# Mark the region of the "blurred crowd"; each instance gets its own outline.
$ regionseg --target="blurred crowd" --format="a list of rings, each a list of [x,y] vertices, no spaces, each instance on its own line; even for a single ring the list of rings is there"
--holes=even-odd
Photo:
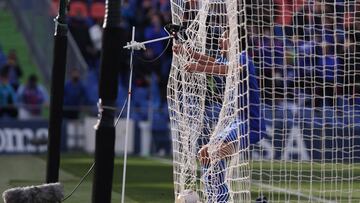
[[[100,52],[102,44],[102,25],[105,12],[105,0],[72,0],[69,5],[70,10],[68,19],[69,29],[77,44],[88,66],[87,73],[83,74],[76,69],[69,70],[70,76],[65,86],[64,105],[66,118],[74,119],[79,118],[81,107],[86,106],[93,107],[88,112],[96,117],[97,113],[96,105],[98,101],[98,91],[100,60]],[[151,127],[154,143],[157,143],[155,151],[159,148],[165,149],[166,153],[170,153],[170,147],[168,135],[168,113],[166,101],[166,86],[171,64],[172,53],[170,40],[153,43],[148,45],[146,50],[135,53],[131,111],[131,117],[135,122],[135,136],[139,137],[139,122],[151,120],[152,125]],[[161,37],[168,36],[163,27],[171,21],[170,1],[166,0],[123,0],[120,11],[121,15],[121,22],[122,36],[118,36],[122,41],[119,46],[125,45],[131,38],[132,25],[136,27],[135,41],[144,41]],[[117,106],[120,110],[124,105],[127,97],[127,89],[129,81],[129,50],[124,50],[119,57],[123,59],[121,65],[119,77]],[[135,151],[139,150],[139,142],[135,143]],[[58,5],[58,0],[53,0],[53,5]]]
[[[327,106],[344,105],[340,98],[350,97],[359,102],[360,82],[360,0],[324,0],[320,1],[298,0],[274,0],[275,4],[274,13],[270,13],[270,4],[268,0],[264,0],[261,11],[254,9],[247,11],[253,16],[250,20],[252,31],[249,42],[253,48],[251,53],[265,79],[263,84],[264,96],[267,103],[282,102],[283,98],[290,100],[297,94],[297,98],[301,98],[304,102],[295,102],[308,106],[322,107]],[[258,19],[260,11],[263,19]]]
[[[43,106],[48,104],[48,94],[46,89],[43,85],[38,82],[38,77],[34,74],[30,74],[27,79],[25,83],[20,83],[23,76],[23,72],[19,62],[16,50],[10,50],[7,54],[3,52],[0,47],[0,120],[11,119],[17,119],[15,118],[26,119],[41,118],[42,116]]]
[[[306,107],[324,107],[345,106],[355,102],[360,103],[360,0],[256,0],[246,0],[248,33],[247,44],[251,47],[248,51],[257,68],[258,74],[262,79],[259,83],[265,103],[271,107],[289,102]],[[93,116],[97,115],[98,90],[102,31],[102,26],[105,10],[105,0],[71,0],[68,16],[69,29],[77,44],[88,66],[85,73],[73,66],[68,72],[64,94],[64,117],[75,120],[81,117],[81,112],[85,110]],[[169,152],[169,139],[164,134],[168,133],[168,114],[166,100],[166,87],[172,59],[171,40],[147,44],[147,50],[135,52],[132,106],[131,118],[136,122],[135,131],[139,131],[139,121],[151,120],[153,137],[158,148],[164,148]],[[37,75],[31,74],[25,78],[15,49],[6,53],[0,49],[0,119],[19,119],[40,118],[44,116],[44,107],[50,102],[47,90],[39,81]],[[171,22],[170,0],[123,0],[120,11],[122,34],[120,47],[131,39],[132,26],[136,27],[135,40],[139,42],[167,36],[163,27]],[[126,99],[129,80],[129,50],[124,50],[121,54],[122,62],[119,77],[117,106],[121,109]],[[54,15],[60,0],[52,0]],[[185,7],[192,7],[198,0],[189,0]],[[135,132],[137,137],[140,132]],[[214,3],[224,2],[220,0]]]
[[[146,51],[136,53],[134,62],[133,95],[133,102],[132,106],[135,110],[132,114],[132,118],[136,120],[147,120],[149,114],[148,107],[150,106],[155,110],[153,116],[155,120],[163,120],[167,118],[166,113],[166,90],[167,78],[169,73],[172,53],[170,41],[163,41],[147,45]],[[80,77],[76,76],[84,86],[86,98],[83,102],[89,105],[95,106],[98,100],[97,88],[99,80],[100,52],[101,48],[102,25],[105,9],[104,0],[74,0],[69,5],[70,9],[68,22],[70,31],[78,45],[81,52],[89,67],[85,77]],[[136,26],[136,41],[143,41],[166,36],[168,35],[163,28],[165,24],[171,23],[170,1],[161,0],[157,1],[124,0],[120,11],[122,19],[121,24],[123,31],[123,36],[118,36],[123,40],[119,46],[124,45],[131,39],[131,32],[132,26]],[[129,50],[124,50],[121,57],[122,61],[119,79],[119,94],[117,104],[120,107],[124,104],[127,94],[129,62]],[[79,100],[69,101],[64,100],[66,104],[74,106],[78,105]],[[59,1],[54,0],[54,5]],[[160,112],[158,116],[156,112]]]
[[[359,92],[360,88],[356,84],[360,83],[360,7],[360,0],[324,0],[320,1],[298,0],[261,0],[259,4],[254,4],[253,0],[247,0],[248,23],[250,30],[248,41],[251,48],[250,54],[258,68],[258,75],[265,79],[261,82],[265,102],[270,104],[283,102],[283,99],[302,98],[304,106],[332,106],[337,102],[334,97],[344,95],[352,95]],[[65,86],[65,117],[75,119],[79,117],[79,106],[96,106],[98,99],[98,90],[102,26],[105,9],[104,0],[72,0],[69,6],[70,10],[68,14],[69,29],[75,40],[89,68],[85,75],[74,67],[69,71],[69,76]],[[132,118],[139,121],[151,119],[155,121],[163,121],[167,119],[166,95],[166,86],[170,68],[172,54],[171,49],[171,41],[165,41],[149,44],[145,51],[136,52],[134,63],[133,106]],[[136,41],[144,41],[166,36],[163,26],[171,22],[170,0],[124,0],[120,11],[122,19],[121,26],[123,30],[122,45],[131,39],[131,32],[132,26],[136,26]],[[22,75],[22,71],[17,61],[16,51],[12,51],[8,54],[0,53],[1,77],[2,85],[2,94],[12,95],[6,99],[0,98],[0,105],[17,103],[33,115],[41,115],[41,110],[34,107],[38,104],[48,104],[48,96],[44,87],[38,81],[36,75],[31,75],[23,85],[19,82]],[[129,57],[129,51],[123,50],[122,59],[117,106],[122,107],[127,96]],[[13,107],[9,106],[10,110],[1,107],[1,115],[6,114],[14,117]],[[31,96],[28,89],[36,86],[38,96]],[[60,0],[53,0],[53,5],[57,5]],[[93,109],[91,114],[96,115],[97,110]],[[270,9],[273,2],[275,7]],[[21,94],[31,98],[24,98]],[[155,108],[154,112],[148,111]]]
[[[319,107],[334,105],[336,95],[349,95],[360,90],[354,83],[360,83],[360,15],[360,2],[356,0],[347,1],[341,0],[324,0],[320,1],[298,0],[261,0],[259,4],[255,4],[253,0],[247,0],[247,12],[250,31],[248,42],[251,48],[250,53],[258,68],[258,75],[265,79],[262,85],[263,97],[268,104],[283,102],[283,99],[303,98],[303,105]],[[137,52],[135,62],[134,91],[136,95],[134,103],[135,107],[146,110],[149,105],[155,108],[161,108],[166,106],[166,86],[171,60],[170,42],[164,41],[147,45],[146,52]],[[79,46],[82,53],[90,68],[87,78],[83,78],[86,89],[94,89],[98,82],[99,59],[101,44],[101,27],[104,11],[104,0],[74,0],[70,5],[71,10],[69,19],[70,29]],[[136,41],[142,41],[167,36],[162,27],[171,22],[170,0],[124,0],[121,11],[124,43],[131,38],[130,34],[132,25],[136,27]],[[117,105],[121,106],[126,97],[124,89],[128,82],[127,74],[129,57],[125,51],[121,57],[124,58],[119,87],[119,101]],[[90,94],[88,99],[91,104],[95,104],[97,100],[97,94]],[[133,115],[140,119],[146,119],[147,113]],[[196,0],[188,2],[188,7],[193,5]],[[159,56],[159,60],[152,60]],[[300,101],[291,101],[298,104]],[[311,98],[314,94],[316,98]]]

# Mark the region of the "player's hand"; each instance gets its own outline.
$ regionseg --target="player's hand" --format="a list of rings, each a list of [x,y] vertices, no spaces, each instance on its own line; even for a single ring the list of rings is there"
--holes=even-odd
[[[210,160],[208,152],[208,147],[209,146],[205,145],[199,150],[198,154],[198,158],[202,166],[208,166],[210,164]]]
[[[176,54],[178,54],[183,51],[183,48],[181,44],[174,44],[172,48],[172,51]]]
[[[184,53],[186,52],[187,54],[191,55],[195,52],[193,50],[188,47],[184,47],[184,45],[182,44],[175,44],[172,46],[172,50],[175,54]]]
[[[239,144],[236,140],[235,142],[225,143],[222,144],[220,149],[219,152],[219,156],[222,160],[224,158],[233,156],[237,151],[238,145]]]

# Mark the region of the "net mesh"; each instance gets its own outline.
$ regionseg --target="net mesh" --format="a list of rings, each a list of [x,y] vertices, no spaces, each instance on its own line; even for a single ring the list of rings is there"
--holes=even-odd
[[[247,122],[247,106],[239,103],[247,104],[247,77],[244,73],[247,64],[240,66],[239,62],[241,55],[241,46],[245,38],[245,31],[240,28],[243,23],[239,14],[243,9],[243,3],[239,1],[203,1],[172,1],[173,23],[185,26],[186,30],[175,44],[176,49],[169,79],[168,92],[168,102],[170,110],[171,127],[173,139],[174,161],[175,196],[187,189],[196,190],[201,198],[209,202],[242,202],[250,199],[250,184],[249,161],[246,126]]]
[[[185,30],[174,43],[174,55],[168,86],[168,102],[170,115],[173,145],[175,196],[188,189],[196,191],[199,195],[202,202],[247,202],[266,199],[272,202],[356,202],[360,200],[360,29],[360,1],[346,0],[171,0],[173,23],[184,26]]]

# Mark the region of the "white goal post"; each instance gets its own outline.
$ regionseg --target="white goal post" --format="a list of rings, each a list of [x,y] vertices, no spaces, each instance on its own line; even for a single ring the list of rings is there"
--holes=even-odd
[[[168,85],[168,101],[171,125],[173,152],[175,197],[189,190],[196,191],[201,202],[252,202],[256,201],[283,202],[360,202],[360,1],[354,0],[171,0],[171,7],[173,24],[184,26],[184,31],[179,32],[173,48],[174,54]]]

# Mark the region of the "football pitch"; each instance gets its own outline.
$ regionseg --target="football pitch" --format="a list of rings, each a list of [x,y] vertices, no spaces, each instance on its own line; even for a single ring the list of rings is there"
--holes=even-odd
[[[309,195],[312,199],[312,202],[339,202],[340,198],[342,202],[359,202],[360,198],[359,187],[360,189],[360,180],[353,180],[349,185],[348,174],[346,167],[342,166],[337,175],[343,177],[343,181],[339,182],[338,185],[344,193],[334,192],[331,180],[322,184],[318,184],[310,181],[310,167],[315,171],[320,167],[327,168],[326,173],[331,173],[335,166],[340,168],[340,165],[311,165],[294,163],[286,166],[290,172],[284,173],[284,166],[280,161],[272,164],[266,163],[254,163],[253,168],[255,169],[252,177],[256,179],[256,172],[261,167],[263,171],[267,171],[271,168],[273,169],[272,176],[280,178],[302,176],[302,181],[301,185],[295,181],[285,185],[276,178],[268,179],[265,177],[262,181],[269,184],[264,184],[254,181],[252,187],[252,198],[254,201],[258,194],[260,186],[267,197],[279,202],[284,202],[285,198],[291,202],[309,202]],[[174,198],[173,193],[173,182],[171,161],[166,159],[157,159],[147,158],[131,157],[128,159],[126,187],[126,202],[147,202],[152,203],[159,202],[163,203],[173,202]],[[44,156],[2,155],[0,158],[0,186],[1,192],[10,187],[40,184],[44,182],[46,162]],[[74,155],[64,154],[61,158],[61,162],[60,181],[65,185],[65,195],[69,194],[79,181],[82,176],[86,173],[92,164],[93,158],[89,155],[78,154]],[[74,194],[66,202],[78,203],[79,202],[91,202],[92,178],[92,172]],[[112,202],[120,202],[120,198],[122,169],[122,157],[118,157],[115,161]],[[353,176],[360,177],[360,165],[352,165],[353,170]],[[310,192],[311,186],[314,191],[319,191],[321,187],[326,189],[327,193]],[[301,167],[301,172],[295,172],[299,170],[295,167]],[[349,201],[349,194],[352,194],[352,200]],[[312,173],[316,176],[321,176],[321,174],[316,174]]]
[[[173,202],[174,198],[173,191],[172,166],[166,163],[162,163],[154,160],[134,157],[129,157],[127,168],[126,195],[126,202],[135,203],[150,202],[148,203],[162,202],[166,203]],[[44,156],[0,155],[0,161],[1,165],[0,170],[0,189],[1,193],[5,190],[17,186],[22,186],[35,185],[44,183],[45,178],[46,164]],[[70,193],[80,180],[83,175],[89,170],[93,162],[93,157],[89,155],[82,155],[78,154],[74,155],[63,154],[61,157],[61,170],[59,180],[63,183],[65,191],[65,196]],[[91,202],[92,184],[93,173],[90,173],[89,175],[74,194],[64,202],[68,203],[80,203]],[[112,202],[120,202],[121,196],[122,166],[123,167],[122,157],[118,157],[115,161],[113,187]]]

